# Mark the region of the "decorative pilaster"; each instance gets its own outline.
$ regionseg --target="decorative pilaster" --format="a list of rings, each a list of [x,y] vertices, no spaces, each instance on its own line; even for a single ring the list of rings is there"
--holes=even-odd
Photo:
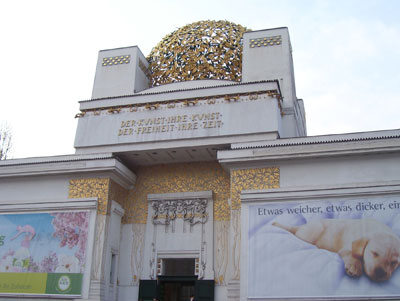
[[[81,179],[71,179],[69,183],[69,189],[68,198],[81,198],[98,197],[98,203],[93,252],[91,267],[91,281],[89,294],[91,299],[95,299],[100,300],[104,294],[104,259],[105,261],[104,250],[107,239],[107,235],[106,231],[111,207],[112,200],[123,203],[127,197],[128,191],[108,178],[85,178]]]
[[[137,286],[139,285],[140,276],[142,273],[143,269],[144,245],[146,224],[132,224],[132,240],[131,263],[132,285]]]
[[[240,213],[240,209],[235,209],[237,210],[232,210],[231,214],[232,236],[232,252],[231,256],[232,262],[232,271],[231,280],[240,280],[240,256],[241,240]]]
[[[221,221],[214,221],[214,233],[215,237],[214,242],[215,249],[214,253],[215,275],[215,281],[216,285],[222,285],[220,286],[226,285],[226,277],[229,259],[229,234],[230,220],[223,220]]]
[[[231,170],[231,195],[232,209],[231,213],[232,237],[232,244],[231,248],[232,250],[231,256],[232,262],[232,271],[231,280],[240,280],[240,257],[241,235],[240,213],[241,205],[240,195],[243,190],[258,190],[275,188],[279,188],[280,184],[280,172],[279,167],[264,167],[266,168],[243,169]]]

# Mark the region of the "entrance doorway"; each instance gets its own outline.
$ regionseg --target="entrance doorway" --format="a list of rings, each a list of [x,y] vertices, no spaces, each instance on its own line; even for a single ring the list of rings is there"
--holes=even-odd
[[[156,280],[140,280],[139,293],[139,300],[148,301],[152,301],[154,297],[161,301],[186,301],[190,300],[190,296],[194,295],[196,300],[201,301],[214,301],[214,280],[199,280],[196,274],[196,258],[163,258],[160,262],[162,275],[158,275]]]
[[[195,294],[195,282],[197,278],[195,274],[195,258],[163,258],[162,261],[162,276],[158,276],[159,284],[159,293],[160,301],[185,301],[189,300],[190,296]]]
[[[191,294],[195,294],[195,300],[202,301],[214,301],[214,280],[197,280],[197,276],[158,276],[158,280],[140,280],[139,293],[139,300],[146,301],[152,301],[154,297],[161,301],[170,301],[168,300],[179,301],[181,300],[188,301]]]
[[[197,277],[195,276],[159,276],[158,280],[159,286],[159,301],[188,301],[190,298],[190,296],[195,294],[195,285]]]

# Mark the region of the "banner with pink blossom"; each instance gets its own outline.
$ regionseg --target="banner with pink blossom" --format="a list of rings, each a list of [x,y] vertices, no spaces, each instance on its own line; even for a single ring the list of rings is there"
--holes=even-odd
[[[85,265],[85,259],[90,211],[59,211],[61,212],[18,214],[0,214],[0,294],[32,294],[81,295],[82,282]]]

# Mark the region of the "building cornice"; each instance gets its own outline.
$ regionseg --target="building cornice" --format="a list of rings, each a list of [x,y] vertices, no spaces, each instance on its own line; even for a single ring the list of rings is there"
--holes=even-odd
[[[219,162],[223,164],[236,164],[248,162],[287,160],[330,157],[358,155],[377,154],[396,152],[400,152],[400,130],[389,130],[385,131],[367,132],[346,134],[305,137],[282,139],[260,142],[240,143],[232,145],[231,150],[223,150],[218,152],[217,157]]]
[[[115,158],[111,153],[103,153],[101,154],[88,154],[84,155],[76,154],[72,154],[56,156],[36,157],[21,158],[11,159],[0,161],[0,167],[5,166],[31,165],[35,164],[56,163],[69,162],[73,162],[93,160],[97,160]]]
[[[215,97],[237,94],[250,93],[256,91],[276,91],[281,98],[281,93],[279,83],[277,80],[267,80],[269,81],[264,81],[241,83],[221,85],[174,90],[149,93],[144,93],[144,92],[137,94],[94,99],[85,101],[80,101],[80,109],[82,112],[90,110],[122,107],[127,106],[149,104],[161,102],[180,101],[187,100],[189,94],[191,99],[200,98]]]
[[[24,177],[33,176],[61,175],[70,174],[80,175],[90,173],[101,173],[109,176],[115,181],[127,189],[132,187],[136,179],[136,175],[109,152],[105,154],[66,155],[64,156],[42,157],[6,160],[0,162],[0,178]]]
[[[239,143],[232,145],[232,149],[238,149],[265,148],[269,148],[283,146],[307,145],[314,144],[336,143],[341,142],[360,141],[364,141],[381,139],[400,138],[400,129],[396,129],[392,130],[383,130],[379,131],[359,132],[339,134],[324,135],[314,136],[300,137],[290,138],[284,138],[271,141],[260,141],[243,143]]]

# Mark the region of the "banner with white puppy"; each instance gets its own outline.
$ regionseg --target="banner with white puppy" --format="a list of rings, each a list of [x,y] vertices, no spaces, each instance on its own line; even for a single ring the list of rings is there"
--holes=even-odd
[[[52,295],[76,297],[81,295],[82,284],[85,262],[89,222],[90,216],[89,211],[60,211],[62,212],[18,214],[0,214],[0,295]]]
[[[248,281],[248,298],[316,298],[339,297],[354,298],[389,297],[400,296],[400,269],[397,270],[400,257],[400,198],[376,198],[335,201],[289,202],[249,205],[249,221],[248,246],[249,250]]]

